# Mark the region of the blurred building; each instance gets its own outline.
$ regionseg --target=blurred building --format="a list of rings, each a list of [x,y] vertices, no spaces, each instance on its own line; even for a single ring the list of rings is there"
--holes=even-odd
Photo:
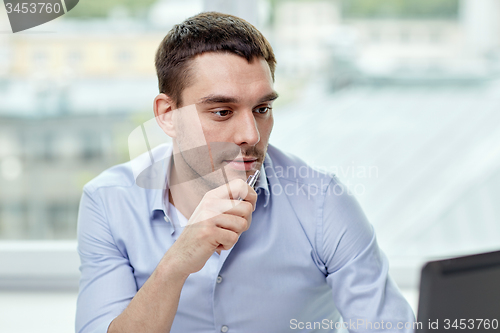
[[[0,116],[0,239],[73,239],[76,235],[76,219],[82,186],[88,181],[110,166],[126,159],[128,152],[126,145],[127,139],[126,134],[134,128],[133,120],[120,114],[96,115],[83,115],[40,117],[16,117]]]
[[[392,16],[384,17],[365,15],[350,15],[343,8],[341,0],[330,1],[313,0],[311,1],[277,1],[274,13],[273,34],[273,42],[280,61],[278,68],[283,74],[291,76],[299,74],[304,77],[323,75],[334,81],[333,85],[339,87],[362,80],[377,81],[384,80],[405,82],[432,81],[466,81],[487,79],[500,74],[500,2],[493,0],[456,0],[455,11],[443,18],[430,10],[427,16],[423,15],[416,18]]]
[[[76,235],[76,219],[82,185],[110,166],[128,160],[127,135],[148,116],[152,117],[151,103],[158,91],[154,65],[154,53],[165,32],[143,23],[124,20],[115,23],[111,20],[89,21],[67,21],[55,22],[58,33],[1,34],[0,50],[0,71],[0,239],[73,239]]]
[[[458,10],[454,18],[443,19],[434,17],[415,19],[384,19],[362,18],[345,18],[342,23],[356,34],[356,41],[352,47],[356,49],[355,61],[360,71],[366,76],[371,77],[422,80],[465,80],[489,78],[498,74],[500,59],[500,35],[500,2],[487,0],[463,0],[459,2]]]
[[[464,30],[466,48],[465,52],[472,57],[483,57],[487,60],[498,62],[500,50],[500,2],[496,0],[461,0],[460,22]]]
[[[279,63],[277,70],[285,75],[292,76],[310,76],[316,74],[323,70],[329,59],[329,52],[327,42],[338,30],[341,22],[339,1],[320,0],[318,1],[277,1],[274,13],[272,41]]]
[[[355,45],[351,46],[356,49],[354,60],[359,71],[365,75],[371,77],[441,77],[463,71],[463,58],[464,40],[463,31],[458,21],[444,20],[375,20],[352,19],[343,21],[347,29],[352,29],[351,33],[355,34]]]
[[[64,32],[40,34],[20,34],[10,38],[11,59],[7,73],[12,78],[32,78],[38,75],[44,75],[53,77],[76,78],[109,78],[152,77],[155,73],[153,64],[154,54],[159,43],[165,34],[159,31],[149,31],[143,26],[131,23],[125,31],[116,29],[111,23],[106,21],[102,22],[63,22],[59,25],[64,26]]]

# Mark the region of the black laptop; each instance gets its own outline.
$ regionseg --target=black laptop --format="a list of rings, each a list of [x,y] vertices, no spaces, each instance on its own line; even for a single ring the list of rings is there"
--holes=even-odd
[[[416,332],[500,332],[500,251],[499,251],[429,262],[423,267],[421,275],[419,300],[417,321],[419,325]]]

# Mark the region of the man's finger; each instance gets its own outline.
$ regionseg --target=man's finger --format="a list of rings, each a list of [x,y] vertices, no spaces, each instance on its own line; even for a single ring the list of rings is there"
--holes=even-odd
[[[247,201],[251,202],[256,201],[257,195],[254,189],[247,184],[244,180],[240,179],[235,179],[225,184],[222,185],[217,188],[207,192],[207,195],[218,198],[223,199],[234,199],[241,198]]]
[[[228,250],[238,241],[239,237],[239,234],[233,231],[228,229],[218,228],[217,233],[215,238],[218,243],[220,244],[217,248],[218,250],[221,246],[223,250]]]
[[[245,231],[249,228],[251,220],[252,219],[248,220],[246,218],[233,215],[229,215],[225,214],[219,218],[215,221],[215,225],[220,228],[232,231],[238,234],[238,235]]]
[[[256,204],[248,201],[232,200],[226,200],[228,201],[225,205],[226,211],[225,209],[223,213],[233,215],[245,218],[253,212]]]

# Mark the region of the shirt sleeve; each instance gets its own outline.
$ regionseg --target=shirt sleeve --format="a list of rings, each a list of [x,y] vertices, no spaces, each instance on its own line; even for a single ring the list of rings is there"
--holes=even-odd
[[[378,247],[373,227],[371,226],[354,196],[334,177],[328,187],[323,208],[322,239],[323,259],[327,273],[327,282],[332,289],[334,301],[349,332],[413,332],[413,323],[415,319],[412,309],[388,274],[389,264],[387,258]]]
[[[98,189],[92,192],[85,188],[81,199],[78,220],[78,251],[81,262],[80,268],[81,276],[77,304],[75,329],[77,333],[106,333],[109,325],[126,307],[137,292],[137,287],[134,277],[132,268],[126,255],[117,248],[107,220],[104,207]]]

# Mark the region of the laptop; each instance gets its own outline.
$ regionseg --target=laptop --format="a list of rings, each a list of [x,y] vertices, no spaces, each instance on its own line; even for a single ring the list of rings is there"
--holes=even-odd
[[[500,332],[500,251],[492,252],[449,259],[429,262],[424,266],[421,273],[420,290],[418,310],[418,332]]]

